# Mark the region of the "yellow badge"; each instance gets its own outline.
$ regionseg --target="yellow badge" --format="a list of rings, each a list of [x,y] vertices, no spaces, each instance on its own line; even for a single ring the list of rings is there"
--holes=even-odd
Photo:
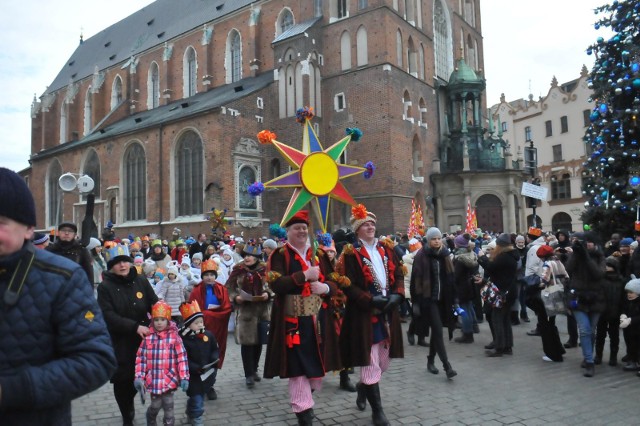
[[[86,317],[84,318],[90,322],[92,322],[95,316],[91,311],[87,311],[84,317]]]
[[[143,298],[143,294],[142,292],[138,292],[137,291],[136,296],[138,299],[142,299]]]
[[[209,340],[207,336],[206,335],[203,337],[203,341],[205,342],[209,342],[207,341]]]

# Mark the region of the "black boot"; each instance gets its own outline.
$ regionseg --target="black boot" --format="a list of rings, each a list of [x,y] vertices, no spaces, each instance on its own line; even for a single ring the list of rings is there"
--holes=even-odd
[[[594,363],[586,363],[586,369],[583,375],[586,377],[593,377],[595,373]]]
[[[419,335],[417,344],[420,346],[427,347],[429,347],[429,345],[426,341],[425,337],[424,336],[420,337]]]
[[[360,382],[358,382],[356,386],[357,396],[356,400],[356,404],[357,408],[361,411],[364,411],[366,408],[366,390],[365,387],[367,386]]]
[[[415,335],[409,331],[407,331],[407,338],[409,345],[413,346],[414,344],[415,346]]]
[[[438,374],[439,372],[439,371],[435,366],[434,361],[435,360],[431,358],[427,358],[427,370],[432,374]]]
[[[451,379],[457,375],[457,372],[452,368],[450,363],[448,362],[444,362],[443,365],[443,367],[445,371],[447,379]]]
[[[609,365],[612,366],[616,366],[618,365],[617,358],[617,351],[612,351],[610,352]]]
[[[352,383],[350,380],[347,370],[341,370],[340,373],[340,386],[339,384],[340,389],[350,392],[356,392],[356,388]]]
[[[313,418],[314,414],[312,408],[310,408],[306,410],[298,413],[295,413],[298,420],[298,425],[302,426],[306,426],[314,424],[313,423]]]
[[[474,342],[474,338],[473,333],[463,333],[463,335],[454,339],[454,342],[459,343],[472,343]]]
[[[388,426],[389,423],[383,411],[379,387],[378,383],[366,386],[367,398],[371,406],[372,410],[372,420],[374,426]]]

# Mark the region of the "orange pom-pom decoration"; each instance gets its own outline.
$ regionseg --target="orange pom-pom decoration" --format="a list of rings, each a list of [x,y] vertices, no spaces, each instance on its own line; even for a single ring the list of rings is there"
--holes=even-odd
[[[366,218],[368,213],[366,207],[362,204],[358,204],[351,209],[352,215],[355,219],[362,219]]]
[[[276,138],[276,134],[268,130],[261,130],[257,135],[258,139],[261,144],[271,144],[273,140],[277,139]]]

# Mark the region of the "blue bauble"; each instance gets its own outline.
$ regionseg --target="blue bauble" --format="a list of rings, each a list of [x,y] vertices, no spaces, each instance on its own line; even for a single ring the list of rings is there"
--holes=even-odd
[[[640,78],[637,78],[633,80],[632,84],[633,88],[638,89],[640,88]]]
[[[599,109],[600,113],[605,114],[607,113],[607,110],[608,108],[606,104],[601,104],[599,107]]]

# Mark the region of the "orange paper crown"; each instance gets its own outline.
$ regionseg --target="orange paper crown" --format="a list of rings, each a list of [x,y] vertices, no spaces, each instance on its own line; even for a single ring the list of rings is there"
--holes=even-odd
[[[182,303],[179,308],[181,314],[184,320],[188,320],[193,316],[199,314],[202,316],[201,310],[197,301],[198,300],[194,300],[190,303]]]
[[[171,317],[171,308],[166,302],[161,300],[154,304],[152,308],[152,318],[165,318],[170,321]]]
[[[214,271],[217,277],[218,264],[212,259],[208,259],[204,261],[203,261],[201,265],[201,275],[209,271]]]

